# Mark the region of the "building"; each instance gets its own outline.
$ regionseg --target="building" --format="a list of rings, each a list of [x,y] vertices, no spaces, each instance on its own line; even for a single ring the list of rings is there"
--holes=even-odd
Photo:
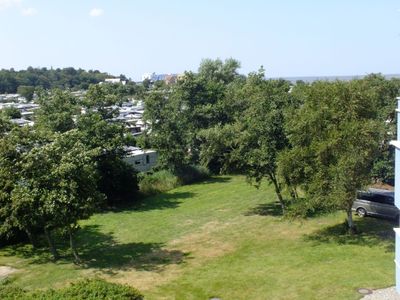
[[[133,166],[136,170],[140,172],[144,172],[148,171],[157,164],[157,160],[158,156],[156,151],[152,150],[144,150],[137,147],[127,147],[125,148],[126,152],[126,155],[124,159],[125,162]]]
[[[124,80],[119,79],[121,78],[106,78],[104,82],[104,83],[115,84],[120,84],[125,85],[126,83],[126,81]],[[99,83],[102,84],[102,83],[103,82]]]
[[[392,145],[396,148],[395,151],[395,204],[397,208],[400,208],[400,140],[391,141],[391,145]],[[396,290],[400,295],[400,228],[396,227],[398,228],[394,228],[395,234],[395,259],[396,281]],[[396,110],[397,116],[397,135],[399,140],[400,128],[400,97],[397,97],[398,107]]]
[[[19,126],[19,127],[28,126],[33,126],[35,122],[31,121],[21,118],[17,118],[19,119],[11,119],[10,122],[11,122]]]
[[[159,81],[164,81],[167,85],[176,83],[178,79],[178,75],[176,74],[157,74],[153,72],[154,73],[144,73],[142,76],[142,81],[147,80],[148,80],[153,83]]]

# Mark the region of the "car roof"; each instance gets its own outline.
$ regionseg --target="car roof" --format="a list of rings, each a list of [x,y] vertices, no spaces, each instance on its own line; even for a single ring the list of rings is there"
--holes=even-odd
[[[388,196],[394,197],[394,192],[389,190],[373,188],[369,188],[368,191],[369,192],[375,194],[383,195]]]

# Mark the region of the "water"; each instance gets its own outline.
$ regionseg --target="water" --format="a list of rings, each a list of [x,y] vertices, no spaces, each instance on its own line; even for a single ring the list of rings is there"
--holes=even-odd
[[[289,77],[282,77],[276,78],[278,77],[272,77],[268,79],[283,79],[289,81],[293,83],[296,83],[296,81],[301,80],[307,83],[309,83],[320,80],[323,81],[333,81],[337,80],[348,81],[355,79],[361,79],[367,76],[368,75],[353,75],[349,76],[309,76]],[[400,74],[385,74],[387,75],[383,75],[386,79],[399,78],[400,80]]]

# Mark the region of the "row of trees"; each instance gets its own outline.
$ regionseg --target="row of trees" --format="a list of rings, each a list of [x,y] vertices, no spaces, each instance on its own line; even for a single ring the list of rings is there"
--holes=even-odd
[[[87,218],[102,207],[114,204],[122,199],[134,197],[137,187],[136,172],[122,161],[124,154],[123,147],[130,142],[123,125],[115,122],[110,122],[117,112],[109,106],[117,104],[121,98],[107,86],[92,85],[84,98],[80,100],[73,97],[69,92],[60,90],[40,91],[38,99],[40,107],[35,113],[35,126],[21,128],[14,126],[4,118],[0,118],[0,234],[10,236],[17,230],[25,232],[33,245],[37,245],[37,235],[44,233],[53,257],[57,259],[58,255],[53,238],[54,231],[62,232],[64,236],[68,236],[71,248],[76,260],[80,260],[74,243],[74,236],[77,229],[79,220]],[[80,113],[82,109],[86,110],[84,114]]]
[[[111,76],[109,74],[101,72],[97,70],[92,70],[86,71],[82,69],[76,69],[71,67],[60,69],[34,68],[30,67],[25,70],[16,71],[13,69],[8,70],[4,69],[0,70],[0,93],[19,93],[30,96],[33,89],[39,87],[46,89],[60,88],[61,89],[73,89],[77,90],[84,89],[84,90],[88,89],[91,84],[96,84]],[[120,78],[126,80],[125,76],[121,74]]]
[[[400,90],[400,80],[387,80],[379,75],[370,75],[361,80],[326,82],[317,82],[310,84],[300,83],[293,87],[289,82],[282,80],[266,80],[262,69],[246,77],[238,74],[239,63],[232,59],[224,61],[203,60],[197,73],[187,72],[182,80],[172,87],[156,88],[147,96],[145,118],[152,125],[141,144],[156,148],[159,152],[162,165],[176,172],[190,164],[203,164],[215,172],[240,172],[246,174],[248,179],[257,186],[265,179],[273,185],[283,211],[304,215],[310,212],[343,209],[347,212],[349,228],[353,229],[351,206],[357,190],[370,183],[372,179],[386,181],[393,180],[393,153],[386,142],[393,138],[395,98]]]

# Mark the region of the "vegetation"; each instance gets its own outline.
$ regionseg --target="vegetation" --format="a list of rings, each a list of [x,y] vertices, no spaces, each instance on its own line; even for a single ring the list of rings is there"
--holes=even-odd
[[[139,187],[140,191],[145,195],[153,195],[168,191],[174,188],[179,186],[179,182],[178,177],[173,174],[169,171],[165,170],[161,170],[153,173],[145,173],[140,176]]]
[[[210,172],[205,167],[199,166],[186,166],[175,176],[171,171],[165,170],[157,171],[155,172],[143,173],[139,175],[139,189],[142,194],[147,195],[153,195],[168,191],[179,186],[196,182],[204,180],[210,178]]]
[[[303,91],[302,106],[292,114],[292,118],[286,125],[292,148],[283,155],[282,163],[288,186],[293,182],[305,191],[308,209],[333,208],[346,210],[348,217],[348,223],[350,230],[354,230],[351,208],[357,191],[371,182],[371,169],[379,154],[379,147],[384,135],[384,128],[378,117],[378,100],[373,89],[369,86],[367,81],[354,80],[350,82],[316,82]],[[293,160],[297,160],[294,165]]]
[[[283,218],[279,204],[275,199],[273,186],[263,185],[257,190],[246,184],[243,176],[222,176],[200,183],[180,187],[169,192],[145,199],[140,205],[95,215],[88,220],[80,222],[81,230],[77,232],[77,246],[80,250],[83,264],[76,266],[71,261],[67,243],[58,237],[56,241],[59,246],[61,259],[56,263],[51,262],[48,253],[43,248],[33,249],[28,245],[4,246],[0,251],[0,265],[8,265],[18,270],[9,277],[12,286],[18,286],[31,291],[50,287],[58,289],[79,277],[99,276],[112,282],[125,283],[138,287],[147,299],[209,299],[213,297],[229,299],[356,299],[360,297],[356,290],[361,287],[376,288],[394,285],[394,257],[393,224],[388,221],[370,218],[355,219],[361,234],[348,235],[344,224],[345,214],[338,212],[305,220],[291,220]]]
[[[400,80],[387,80],[381,76],[372,74],[364,79],[347,82],[316,82],[312,84],[299,84],[291,88],[289,83],[282,80],[266,80],[263,69],[246,77],[239,76],[236,70],[240,64],[234,60],[204,60],[200,66],[198,73],[186,73],[183,79],[170,89],[155,89],[147,96],[145,117],[151,124],[144,142],[159,152],[161,165],[176,174],[187,165],[201,164],[216,173],[237,172],[247,175],[247,179],[257,186],[265,179],[274,185],[276,194],[283,211],[295,209],[301,216],[309,213],[343,209],[348,213],[349,230],[354,231],[351,215],[351,206],[357,191],[373,180],[387,182],[393,181],[393,151],[389,150],[388,141],[393,138],[395,95],[400,89]],[[291,197],[284,199],[282,193],[285,188]]]
[[[62,289],[56,290],[51,289],[47,291],[27,292],[21,288],[11,287],[6,284],[0,285],[0,298],[6,300],[18,299],[25,300],[33,299],[52,300],[78,300],[82,299],[95,300],[99,299],[132,300],[142,300],[143,298],[139,291],[129,286],[106,282],[106,281],[98,279],[92,279],[90,280],[82,280],[75,283],[68,287]]]
[[[111,76],[110,75],[96,70],[93,70],[86,71],[81,69],[75,69],[71,67],[60,69],[34,68],[30,67],[25,70],[15,71],[14,69],[6,70],[4,69],[0,70],[0,93],[17,93],[17,91],[29,99],[33,94],[32,89],[40,87],[46,89],[60,88],[63,89],[87,89],[92,84],[96,84]],[[123,74],[121,78],[125,78]]]
[[[88,85],[104,79],[107,74],[70,68],[53,70],[30,68],[26,71],[0,70],[0,92],[18,92],[41,105],[34,113],[35,127],[18,127],[8,119],[20,117],[19,110],[3,109],[0,116],[0,237],[23,242],[24,235],[32,245],[14,243],[0,250],[0,263],[20,270],[9,277],[13,283],[0,286],[0,293],[21,297],[39,297],[43,299],[108,298],[111,292],[122,299],[142,299],[136,290],[97,280],[91,280],[63,287],[78,276],[93,277],[139,286],[148,298],[206,299],[216,297],[231,299],[266,299],[354,298],[357,287],[376,287],[392,284],[393,239],[390,222],[353,219],[351,209],[356,192],[374,181],[393,182],[393,153],[387,144],[395,135],[395,97],[400,90],[400,80],[388,80],[375,73],[361,80],[291,84],[283,80],[266,80],[263,68],[246,76],[238,75],[239,61],[233,60],[202,60],[197,73],[187,72],[173,85],[146,82],[142,85]],[[138,140],[127,132],[123,123],[118,120],[118,106],[131,95],[145,96],[144,120],[149,128]],[[124,162],[125,146],[137,144],[157,150],[160,162],[155,171],[139,175]],[[210,177],[210,170],[214,173],[238,173],[246,176]],[[69,89],[87,88],[87,92],[77,99]],[[155,195],[138,201],[138,188],[146,195]],[[49,286],[59,289],[40,292],[32,290]],[[252,189],[243,182],[244,178],[259,189]],[[367,269],[359,269],[355,258]]]
[[[5,107],[7,108],[3,108],[0,113],[4,118],[9,119],[21,118],[21,113],[17,108],[13,107]]]
[[[120,101],[116,94],[107,94],[109,87],[92,86],[83,100],[76,99],[68,92],[59,90],[47,91],[40,91],[38,101],[41,105],[35,112],[35,127],[14,127],[5,120],[3,122],[0,151],[1,155],[0,166],[0,232],[3,237],[11,238],[21,231],[26,233],[33,246],[37,245],[36,236],[44,233],[54,260],[59,257],[53,235],[55,231],[64,230],[76,262],[80,261],[74,238],[75,232],[79,229],[77,221],[88,217],[105,206],[105,198],[109,205],[134,198],[137,188],[136,172],[123,161],[124,153],[123,148],[126,143],[124,125],[110,121],[116,115],[114,110],[107,107]],[[81,106],[86,110],[86,114],[80,114],[77,101],[82,101]]]

